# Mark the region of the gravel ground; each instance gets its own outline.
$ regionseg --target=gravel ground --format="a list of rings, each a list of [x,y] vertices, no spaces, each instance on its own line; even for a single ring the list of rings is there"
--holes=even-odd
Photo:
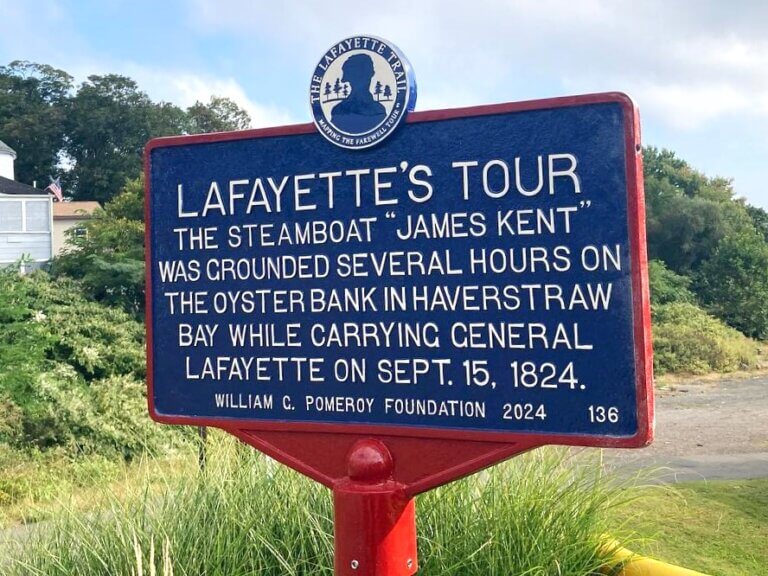
[[[680,481],[709,479],[768,477],[768,374],[735,379],[681,381],[658,390],[656,394],[656,436],[652,446],[639,450],[605,450],[608,461],[616,465],[630,468],[663,466],[669,468],[660,474],[665,481]]]

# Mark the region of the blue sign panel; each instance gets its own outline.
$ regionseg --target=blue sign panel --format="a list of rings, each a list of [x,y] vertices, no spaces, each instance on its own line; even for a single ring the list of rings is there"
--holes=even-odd
[[[510,105],[459,111],[416,113],[379,147],[349,152],[328,142],[312,125],[246,133],[153,141],[147,152],[148,299],[150,331],[150,402],[155,418],[172,422],[259,425],[354,425],[358,429],[451,433],[535,434],[553,437],[637,438],[649,434],[650,409],[646,397],[650,379],[641,199],[638,195],[633,110],[625,97],[609,95],[545,103],[539,107]]]

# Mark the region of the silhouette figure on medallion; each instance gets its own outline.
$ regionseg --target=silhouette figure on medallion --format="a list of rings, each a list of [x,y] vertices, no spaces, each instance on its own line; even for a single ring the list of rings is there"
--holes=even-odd
[[[365,54],[356,54],[349,57],[342,66],[342,81],[350,85],[351,93],[341,102],[334,107],[331,113],[331,122],[341,131],[352,134],[360,134],[373,129],[386,118],[386,108],[380,103],[375,101],[370,91],[370,84],[375,72],[372,58]]]

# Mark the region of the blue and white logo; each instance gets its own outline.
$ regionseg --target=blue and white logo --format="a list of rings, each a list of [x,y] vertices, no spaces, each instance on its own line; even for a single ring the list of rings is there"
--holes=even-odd
[[[415,106],[416,96],[416,84],[411,67],[404,55],[390,42],[374,36],[353,36],[337,43],[326,52],[315,68],[310,87],[310,100],[315,124],[322,135],[334,144],[347,149],[364,149],[378,144],[393,132]]]

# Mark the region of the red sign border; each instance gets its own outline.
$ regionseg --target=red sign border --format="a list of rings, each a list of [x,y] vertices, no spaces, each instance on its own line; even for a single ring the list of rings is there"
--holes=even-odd
[[[154,405],[152,297],[151,200],[150,180],[152,151],[158,148],[269,137],[312,134],[318,131],[313,123],[240,131],[153,139],[146,145],[144,157],[145,197],[145,250],[147,357],[147,397],[149,413],[152,419],[160,423],[217,427],[234,433],[246,431],[286,432],[363,435],[503,443],[514,443],[536,446],[554,444],[595,447],[634,448],[649,445],[654,435],[653,367],[642,164],[639,113],[631,98],[620,91],[546,99],[409,113],[406,124],[596,104],[615,103],[620,105],[624,114],[627,204],[630,252],[636,375],[637,432],[631,436],[538,433],[517,431],[503,432],[366,424],[313,423],[163,415],[157,412]]]

